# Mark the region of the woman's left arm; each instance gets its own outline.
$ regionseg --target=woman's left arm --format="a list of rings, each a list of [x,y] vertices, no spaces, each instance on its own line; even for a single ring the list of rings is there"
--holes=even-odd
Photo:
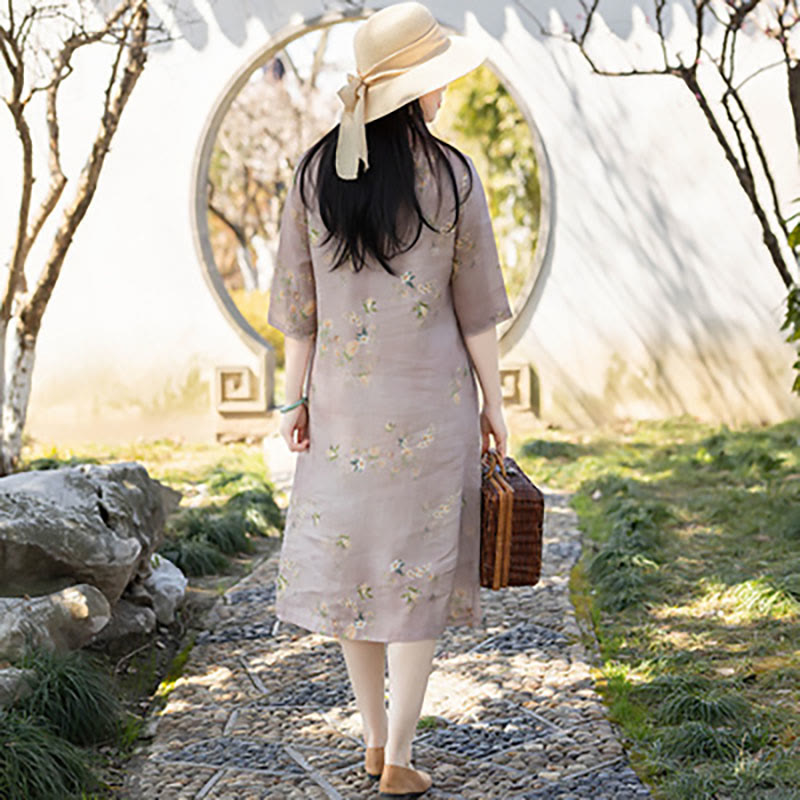
[[[279,241],[271,287],[267,322],[285,334],[285,404],[289,405],[302,398],[309,359],[316,336],[316,286],[308,230],[306,211],[299,191],[298,176],[295,171],[281,216]],[[308,408],[303,404],[281,415],[280,432],[292,451],[309,449]]]
[[[308,365],[316,336],[297,338],[285,335],[285,404],[291,404],[302,397]],[[308,410],[306,404],[302,404],[282,415],[280,431],[291,451],[300,451],[308,449],[310,443],[308,427]]]

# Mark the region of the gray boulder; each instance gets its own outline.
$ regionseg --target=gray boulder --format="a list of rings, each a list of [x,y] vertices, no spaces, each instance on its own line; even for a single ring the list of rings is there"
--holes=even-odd
[[[150,633],[155,629],[157,620],[154,609],[122,599],[113,607],[110,622],[92,638],[90,645],[102,645],[113,643],[116,648],[123,647],[132,641],[138,641],[141,637]]]
[[[82,584],[69,587],[49,595],[32,598],[0,598],[0,659],[14,660],[19,658],[27,646],[61,650],[77,649],[88,643],[94,635],[106,626],[111,616],[110,606],[105,596],[94,586]]]
[[[158,554],[152,554],[151,559],[151,574],[143,581],[143,585],[152,598],[153,606],[159,623],[166,625],[174,621],[176,610],[184,598],[188,582],[182,571],[168,559]]]
[[[118,600],[126,586],[140,570],[145,576],[149,571],[149,557],[163,542],[165,517],[179,504],[181,494],[150,478],[143,466],[132,461],[109,465],[85,464],[61,469],[23,472],[0,478],[0,596],[47,594],[78,582],[95,585],[112,605]]]

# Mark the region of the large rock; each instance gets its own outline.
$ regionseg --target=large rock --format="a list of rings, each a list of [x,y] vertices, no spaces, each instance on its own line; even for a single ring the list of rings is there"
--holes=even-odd
[[[182,571],[168,559],[155,553],[151,558],[151,573],[143,582],[143,586],[151,595],[155,612],[159,623],[166,625],[174,621],[176,610],[184,598],[188,582]]]
[[[14,660],[19,658],[27,646],[64,650],[78,649],[88,643],[92,637],[108,624],[111,614],[110,605],[105,596],[93,585],[80,584],[46,596],[31,598],[0,598],[0,659]]]
[[[151,633],[155,629],[157,620],[155,611],[151,608],[122,599],[113,608],[110,622],[92,638],[90,644],[93,646],[113,643],[115,647],[124,649],[125,645],[138,642],[144,636]]]
[[[0,478],[0,595],[42,595],[78,582],[91,583],[102,591],[109,603],[114,604],[136,572],[149,573],[149,557],[163,542],[165,517],[179,504],[181,494],[150,478],[143,466],[133,461],[109,465],[86,464],[62,469],[23,472]]]

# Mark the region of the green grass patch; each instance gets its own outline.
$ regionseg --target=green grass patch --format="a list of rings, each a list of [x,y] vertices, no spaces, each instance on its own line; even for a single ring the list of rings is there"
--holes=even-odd
[[[15,705],[15,709],[27,716],[45,720],[55,734],[78,746],[112,741],[119,733],[122,716],[122,706],[109,675],[83,651],[61,653],[38,649],[29,649],[20,660],[17,666],[33,670],[35,676],[31,682],[32,692]]]
[[[189,576],[199,576],[221,572],[228,564],[228,556],[254,552],[252,536],[273,536],[280,532],[282,524],[282,513],[268,489],[263,485],[259,488],[254,488],[238,492],[224,504],[182,509],[172,515],[167,522],[165,540],[158,552],[175,563]]]
[[[56,735],[40,720],[9,711],[1,711],[0,716],[0,798],[11,800],[51,800],[74,797],[82,792],[95,790],[96,784],[87,754],[79,748]]]
[[[585,536],[582,557],[572,570],[570,590],[582,627],[595,633],[602,659],[596,679],[612,716],[628,737],[632,765],[665,798],[778,798],[795,796],[800,764],[800,584],[797,545],[800,540],[800,420],[767,427],[709,426],[684,417],[582,434],[571,449],[560,432],[550,448],[541,438],[521,445],[515,455],[535,482],[574,491],[572,503]]]

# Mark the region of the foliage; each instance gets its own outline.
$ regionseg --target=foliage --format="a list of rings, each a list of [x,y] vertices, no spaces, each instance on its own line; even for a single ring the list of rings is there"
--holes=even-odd
[[[786,302],[786,312],[784,320],[780,329],[789,331],[785,341],[800,346],[800,286],[794,285],[788,291]],[[796,374],[792,388],[794,392],[800,393],[800,349],[798,349],[798,358],[793,364]],[[793,230],[793,237],[792,241],[796,241],[796,237],[800,237],[800,222]],[[793,248],[799,247],[795,242]]]
[[[80,457],[74,456],[67,459],[60,459],[56,457],[46,457],[48,456],[35,459],[25,465],[25,469],[33,471],[58,469],[75,466],[82,464],[99,464],[97,459],[86,457]]]
[[[238,552],[249,552],[252,546],[247,536],[246,524],[243,516],[237,509],[230,513],[218,511],[213,508],[192,508],[186,509],[173,516],[168,523],[168,537],[205,542],[227,555],[232,555]]]
[[[60,653],[37,648],[27,650],[17,666],[35,671],[31,694],[20,701],[15,707],[28,716],[45,720],[55,734],[78,746],[111,741],[118,731],[121,721],[122,707],[109,676],[82,651]]]
[[[630,423],[571,438],[574,447],[569,458],[556,458],[535,440],[518,448],[521,466],[539,483],[575,491],[572,502],[585,535],[582,555],[571,573],[570,587],[577,612],[596,637],[600,652],[598,685],[608,703],[610,719],[622,726],[631,742],[632,763],[659,795],[670,798],[732,797],[789,798],[800,777],[800,712],[787,698],[797,685],[800,663],[794,643],[800,639],[800,575],[795,554],[800,531],[800,419],[771,426],[713,426],[686,418]],[[552,436],[556,449],[567,436],[557,431]]]
[[[433,127],[435,132],[461,149],[472,158],[485,188],[507,289],[513,308],[531,269],[531,259],[538,242],[541,208],[541,193],[538,170],[531,130],[525,117],[508,91],[488,66],[482,66],[449,84]]]
[[[659,565],[660,526],[672,517],[666,505],[638,497],[634,482],[621,480],[616,476],[611,476],[604,483],[592,482],[589,486],[592,495],[602,499],[602,504],[598,507],[596,517],[599,524],[594,527],[594,536],[602,540],[599,547],[587,566],[588,575],[602,596],[603,602],[609,609],[617,611],[646,601],[658,581]]]
[[[39,720],[6,710],[0,712],[0,798],[7,800],[50,800],[74,797],[76,793],[86,790],[94,790],[96,783],[91,772],[87,757],[79,748],[60,738]]]
[[[276,367],[283,367],[285,363],[285,337],[280,331],[268,324],[267,319],[270,291],[266,290],[250,290],[230,288],[229,293],[234,303],[250,325],[268,342],[274,351]]]
[[[220,572],[226,568],[228,561],[220,551],[207,541],[203,541],[175,538],[167,538],[157,552],[166,557],[182,570],[188,576],[200,576]]]
[[[526,457],[539,456],[550,459],[567,458],[575,458],[580,450],[573,443],[558,441],[551,441],[539,439],[535,439],[524,442],[519,452]]]
[[[661,736],[667,751],[678,757],[684,757],[695,758],[704,756],[710,758],[731,758],[737,751],[737,738],[733,733],[727,730],[716,728],[704,722],[697,720],[690,720],[673,727],[667,728]]]
[[[255,535],[268,536],[283,528],[284,512],[277,504],[271,491],[263,489],[246,489],[230,497],[226,504],[226,509],[239,510],[244,515],[248,532]]]
[[[270,536],[280,532],[283,526],[283,512],[275,501],[271,488],[256,474],[246,471],[231,470],[218,465],[211,470],[208,481],[209,487],[217,491],[235,488],[240,489],[224,503],[181,509],[167,521],[165,540],[158,552],[177,564],[187,575],[198,576],[219,572],[228,564],[226,556],[253,552],[252,536]]]

